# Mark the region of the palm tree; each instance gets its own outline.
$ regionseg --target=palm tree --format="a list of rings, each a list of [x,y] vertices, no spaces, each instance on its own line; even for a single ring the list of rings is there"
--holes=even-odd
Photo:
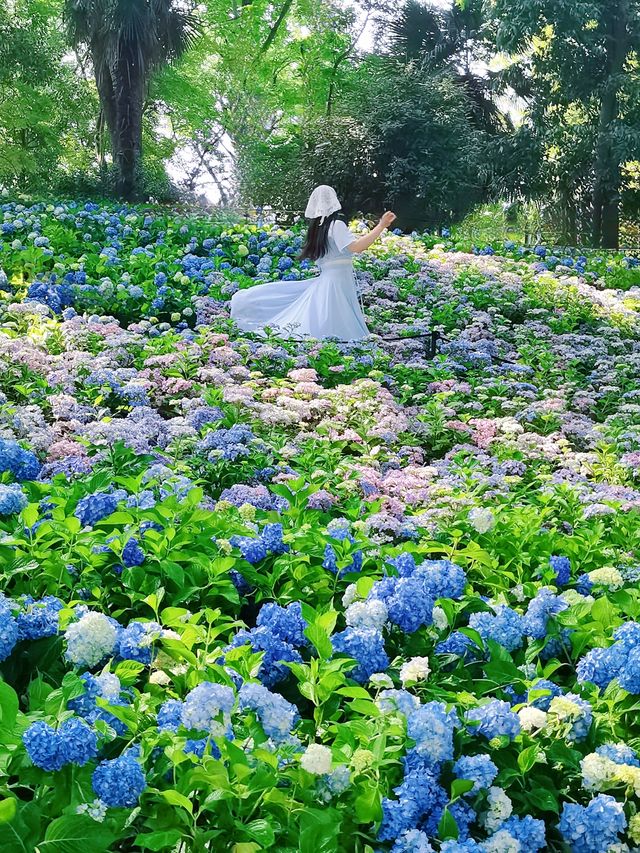
[[[508,119],[497,107],[492,97],[493,91],[501,81],[499,75],[486,71],[482,74],[477,73],[477,59],[487,58],[492,41],[483,0],[467,0],[463,3],[453,3],[449,9],[426,4],[418,0],[406,0],[396,17],[386,25],[388,50],[392,58],[405,64],[414,64],[422,68],[449,73],[457,84],[464,89],[472,105],[472,115],[474,122],[479,129],[497,132],[509,125]]]
[[[116,168],[118,195],[128,200],[134,199],[138,193],[139,167],[142,145],[142,116],[150,78],[153,71],[179,57],[193,43],[198,31],[195,16],[178,0],[66,0],[65,9],[71,41],[75,46],[86,48],[91,59],[101,106],[101,121],[109,130],[113,160]]]

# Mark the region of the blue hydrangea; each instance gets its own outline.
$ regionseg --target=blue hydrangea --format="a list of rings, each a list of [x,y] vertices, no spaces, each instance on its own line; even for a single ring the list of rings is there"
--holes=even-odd
[[[176,732],[180,726],[182,721],[183,703],[179,700],[173,699],[169,699],[162,705],[158,711],[157,718],[157,723],[159,730]]]
[[[435,835],[440,818],[449,798],[443,787],[439,784],[437,776],[427,761],[410,752],[405,758],[404,765],[405,774],[402,783],[393,790],[397,799],[384,798],[382,802],[383,817],[378,836],[381,841],[390,841],[398,838],[419,824],[427,835]]]
[[[585,596],[589,595],[593,587],[593,583],[589,577],[588,573],[583,573],[576,578],[576,583],[575,585],[576,591]]]
[[[461,657],[466,657],[471,654],[474,644],[470,637],[458,631],[454,631],[444,640],[438,643],[435,648],[436,654],[446,654]]]
[[[278,523],[268,523],[262,528],[260,536],[268,552],[277,555],[287,553],[290,549],[288,545],[283,542],[283,531],[282,524]]]
[[[109,807],[132,807],[136,805],[140,796],[146,787],[146,779],[144,773],[137,760],[132,755],[123,755],[115,759],[102,761],[95,769],[92,776],[92,783],[95,794]]]
[[[419,698],[403,689],[385,689],[380,692],[378,699],[378,706],[383,713],[388,713],[398,711],[408,718],[420,705]]]
[[[255,440],[255,436],[250,429],[239,424],[235,425],[229,429],[220,428],[216,430],[208,432],[204,438],[197,445],[198,450],[206,454],[209,461],[213,462],[223,459],[229,461],[233,461],[239,458],[249,456],[251,447]]]
[[[45,771],[57,771],[67,764],[73,763],[82,766],[97,756],[97,738],[95,732],[84,722],[75,716],[64,722],[57,731],[43,721],[38,721],[30,725],[23,735],[23,743],[33,763]]]
[[[0,592],[0,661],[5,660],[12,652],[19,638],[19,628],[17,620],[14,616],[12,611],[13,603]]]
[[[391,849],[391,853],[433,853],[433,848],[429,842],[427,835],[423,832],[416,829],[411,829],[401,835],[395,842]]]
[[[601,853],[620,840],[618,835],[625,830],[627,823],[622,804],[609,795],[599,794],[591,800],[587,806],[571,803],[564,803],[558,827],[562,837],[573,853]]]
[[[307,625],[301,614],[302,607],[300,602],[293,602],[286,607],[282,607],[275,603],[267,603],[262,606],[256,620],[256,626],[267,628],[277,637],[283,641],[297,647],[307,645],[308,641],[303,633]]]
[[[28,505],[28,500],[24,492],[20,486],[16,484],[4,484],[0,483],[0,516],[7,516],[19,513]]]
[[[197,431],[206,425],[211,424],[223,419],[224,415],[218,407],[206,406],[201,406],[191,411],[185,418],[187,424]]]
[[[243,710],[247,709],[253,710],[260,721],[266,735],[277,743],[287,741],[298,719],[298,709],[278,694],[273,693],[261,684],[253,683],[244,683],[238,694],[239,707]]]
[[[457,718],[455,711],[447,711],[444,703],[433,701],[419,707],[410,714],[407,720],[407,736],[415,741],[415,752],[434,764],[453,759],[453,736]]]
[[[389,665],[389,659],[385,650],[383,638],[381,634],[375,630],[354,628],[348,627],[343,631],[331,637],[334,653],[341,653],[354,659],[357,663],[356,667],[349,672],[352,678],[361,683],[366,683],[372,674],[386,670]]]
[[[523,622],[524,633],[534,639],[543,639],[547,634],[548,622],[549,618],[566,609],[569,605],[561,596],[555,595],[549,588],[541,588],[529,604]]]
[[[570,561],[567,557],[561,556],[551,556],[549,559],[549,563],[555,574],[555,578],[557,586],[565,586],[570,581],[571,565]]]
[[[492,700],[487,703],[467,711],[466,718],[470,732],[483,736],[489,740],[495,737],[506,735],[512,740],[520,731],[520,724],[518,716],[512,711],[509,703],[501,700]]]
[[[234,692],[230,687],[212,682],[202,682],[187,695],[184,701],[181,714],[182,723],[186,729],[207,732],[213,736],[222,736],[227,734],[229,730],[229,717],[235,701]]]
[[[433,609],[434,601],[427,591],[423,580],[415,576],[398,578],[394,577],[387,577],[375,583],[370,592],[368,598],[381,600],[386,604],[389,621],[397,625],[406,633],[412,633],[424,625],[430,625],[433,620]]]
[[[474,613],[469,617],[469,627],[477,631],[484,641],[491,640],[501,645],[508,651],[513,651],[521,646],[523,638],[523,619],[517,612],[504,605],[500,605],[495,608],[495,613],[482,612]]]
[[[257,564],[267,556],[267,548],[261,537],[254,537],[234,535],[229,539],[232,545],[239,548],[243,559],[253,565]]]
[[[613,679],[617,678],[627,663],[629,651],[623,643],[615,643],[610,648],[596,648],[589,651],[583,658],[578,661],[576,668],[577,679],[579,683],[591,682],[601,689],[605,689]]]
[[[618,673],[617,678],[621,688],[633,694],[640,694],[640,647],[629,649],[625,664]]]
[[[17,621],[19,633],[19,640],[35,640],[57,634],[59,626],[59,615],[64,606],[60,600],[50,595],[36,601],[30,596],[23,597],[20,602],[20,611],[17,617]]]
[[[454,765],[453,770],[458,778],[469,780],[474,782],[474,786],[469,793],[470,796],[482,789],[487,789],[491,786],[497,775],[498,771],[497,767],[488,755],[484,754],[479,755],[463,756],[458,759]]]
[[[116,654],[124,660],[132,660],[146,665],[150,664],[153,658],[153,644],[162,634],[162,628],[158,623],[152,622],[145,623],[134,621],[119,632],[116,648]]]
[[[459,599],[463,593],[466,583],[466,575],[462,568],[448,560],[427,560],[420,564],[413,575],[422,579],[429,594],[435,599],[444,598]]]
[[[640,760],[638,760],[636,751],[624,743],[607,743],[596,748],[596,753],[604,757],[608,758],[616,764],[624,764],[637,767],[640,767]]]
[[[125,567],[129,568],[142,565],[145,559],[145,555],[136,538],[131,537],[124,546],[122,553],[122,562]]]
[[[290,644],[282,640],[267,627],[261,626],[248,631],[242,630],[237,633],[230,643],[229,648],[234,648],[249,644],[254,652],[264,652],[258,676],[265,686],[270,687],[283,680],[287,677],[290,671],[286,664],[288,662],[301,662],[302,658],[297,650]]]
[[[16,442],[12,440],[0,439],[0,472],[10,472],[16,480],[22,481],[29,480],[34,480],[38,478],[40,472],[41,466],[36,456],[30,451],[24,449]]]
[[[531,851],[531,853],[537,853],[537,851],[546,849],[546,844],[545,825],[542,820],[536,819],[529,815],[522,817],[512,816],[500,825],[497,831],[505,830],[520,843],[523,851]]]
[[[119,501],[125,496],[118,492],[111,493],[107,492],[97,492],[83,498],[78,502],[74,514],[79,520],[83,526],[92,526],[115,512]]]

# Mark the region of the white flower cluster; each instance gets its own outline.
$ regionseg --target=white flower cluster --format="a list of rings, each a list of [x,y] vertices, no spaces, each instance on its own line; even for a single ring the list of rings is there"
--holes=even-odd
[[[400,678],[403,684],[417,682],[426,679],[430,672],[429,661],[427,657],[416,656],[405,662],[400,669]]]
[[[501,824],[511,816],[513,809],[512,802],[501,787],[493,786],[489,788],[487,799],[488,805],[488,810],[484,818],[484,825],[487,831],[491,833],[495,831]]]
[[[307,748],[301,757],[300,762],[301,767],[308,772],[317,775],[323,775],[331,772],[332,755],[331,751],[328,747],[315,743],[311,743]]]
[[[97,665],[104,658],[112,653],[117,639],[117,631],[115,627],[106,616],[100,613],[89,611],[77,622],[69,626],[64,634],[67,645],[66,655],[71,662],[79,666],[92,667]]]

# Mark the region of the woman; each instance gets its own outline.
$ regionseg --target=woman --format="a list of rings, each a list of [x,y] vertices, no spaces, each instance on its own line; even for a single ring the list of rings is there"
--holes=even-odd
[[[231,299],[231,315],[238,327],[245,331],[262,331],[266,326],[283,336],[301,338],[336,338],[343,341],[358,340],[368,336],[369,332],[357,296],[352,259],[353,255],[367,250],[395,220],[395,214],[389,211],[384,214],[377,226],[361,237],[356,237],[337,216],[342,206],[334,190],[330,186],[323,185],[316,188],[311,195],[304,215],[311,220],[301,258],[316,261],[321,275],[305,281],[279,281],[256,286],[237,292]]]

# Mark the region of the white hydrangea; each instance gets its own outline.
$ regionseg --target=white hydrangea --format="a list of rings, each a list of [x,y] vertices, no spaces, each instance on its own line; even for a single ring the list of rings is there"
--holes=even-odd
[[[491,530],[495,525],[495,517],[490,509],[481,507],[476,507],[471,509],[468,515],[468,519],[472,526],[478,533],[483,534]]]
[[[67,645],[67,658],[73,663],[79,666],[92,667],[97,665],[106,657],[112,654],[117,640],[117,632],[116,628],[105,615],[90,610],[77,622],[70,625],[65,632],[65,638]]]
[[[590,753],[581,761],[582,781],[583,787],[589,790],[600,791],[612,782],[616,774],[617,765],[610,759],[595,753]]]
[[[624,580],[620,572],[615,567],[605,567],[591,571],[587,575],[592,583],[608,587],[611,590],[621,589],[624,584]]]
[[[405,662],[400,669],[400,678],[403,684],[410,682],[415,682],[426,679],[430,672],[429,661],[427,657],[416,656]]]
[[[328,747],[316,743],[312,743],[307,747],[300,760],[301,767],[308,772],[317,775],[323,775],[329,773],[331,769],[332,757],[331,751]]]
[[[512,802],[501,787],[493,786],[489,788],[487,799],[488,805],[488,810],[484,818],[484,825],[488,832],[493,832],[506,820],[511,816],[513,809]]]
[[[506,830],[500,830],[481,845],[481,849],[487,853],[521,853],[522,847],[520,842],[516,839]]]
[[[435,606],[432,613],[433,625],[439,630],[445,630],[448,626],[448,619],[444,610],[439,606]]]
[[[531,706],[525,706],[518,711],[518,715],[522,731],[530,732],[537,729],[541,729],[545,726],[547,719],[547,715],[545,711]]]
[[[345,618],[348,625],[355,628],[374,629],[372,630],[381,631],[387,619],[388,613],[386,605],[381,600],[373,599],[369,601],[356,601],[348,606],[345,612]]]
[[[355,601],[359,598],[358,594],[356,584],[349,584],[346,589],[343,595],[342,602],[343,606],[347,608]]]

